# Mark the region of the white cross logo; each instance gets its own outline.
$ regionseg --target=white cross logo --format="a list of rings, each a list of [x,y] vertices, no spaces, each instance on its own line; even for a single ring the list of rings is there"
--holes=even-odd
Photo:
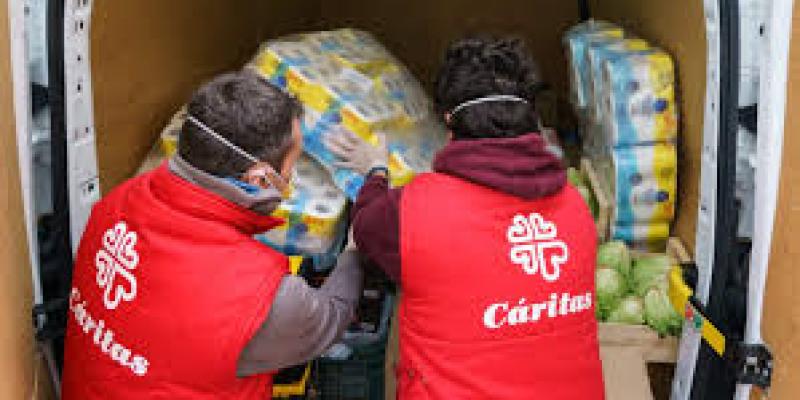
[[[512,246],[510,252],[510,258],[513,263],[521,266],[526,274],[534,275],[540,272],[543,278],[550,283],[559,279],[561,266],[568,261],[568,249],[565,243],[557,238],[557,228],[555,224],[545,220],[539,213],[531,213],[528,217],[518,214],[513,217],[512,224],[507,231],[507,239]],[[550,255],[549,260],[545,259],[546,253]]]
[[[131,301],[135,298],[137,288],[136,279],[132,272],[137,266],[139,261],[139,256],[135,249],[137,238],[136,232],[129,231],[125,222],[118,222],[114,227],[106,231],[102,239],[102,248],[96,253],[95,264],[97,269],[96,280],[99,287],[104,290],[104,303],[107,309],[116,309],[122,300]],[[118,273],[123,280],[123,284],[114,284]]]

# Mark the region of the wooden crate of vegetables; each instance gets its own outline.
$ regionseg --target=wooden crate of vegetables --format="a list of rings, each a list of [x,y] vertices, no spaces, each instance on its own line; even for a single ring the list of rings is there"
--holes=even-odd
[[[620,241],[601,244],[598,250],[597,287],[596,304],[599,321],[599,338],[603,363],[607,398],[616,400],[639,399],[654,399],[647,367],[647,363],[675,363],[678,349],[678,338],[683,322],[682,317],[673,310],[667,297],[667,273],[674,264],[690,261],[689,255],[678,238],[670,238],[665,254],[644,253],[632,251]]]

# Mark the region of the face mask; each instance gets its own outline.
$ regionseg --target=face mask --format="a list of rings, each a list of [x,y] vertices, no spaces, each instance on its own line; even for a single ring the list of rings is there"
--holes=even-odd
[[[222,136],[193,116],[189,115],[187,119],[209,135],[244,158],[256,165],[257,169],[251,174],[263,182],[267,184],[279,192],[284,199],[290,195],[290,184],[267,163],[260,160],[251,154]],[[259,185],[254,185],[236,178],[230,177],[225,179],[242,189],[247,193],[253,195],[257,195],[266,189]]]
[[[528,100],[518,96],[512,95],[489,95],[464,102],[456,106],[450,111],[450,115],[453,116],[464,109],[471,107],[475,105],[486,103],[497,102],[506,102],[529,103]]]
[[[261,186],[250,184],[234,177],[225,177],[225,181],[238,188],[243,190],[247,194],[256,197],[262,197],[269,192],[278,192],[273,188],[265,189]],[[293,187],[292,181],[290,180],[286,189],[280,193],[281,199],[287,199],[291,196]]]

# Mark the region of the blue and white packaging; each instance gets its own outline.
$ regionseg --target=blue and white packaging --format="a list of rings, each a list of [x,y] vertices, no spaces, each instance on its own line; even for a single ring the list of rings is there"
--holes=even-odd
[[[598,94],[597,99],[601,111],[605,141],[608,145],[613,147],[638,145],[662,142],[673,142],[677,139],[678,117],[676,108],[674,67],[671,57],[663,51],[658,50],[630,51],[618,56],[606,59],[603,63],[603,79],[606,83],[600,85],[602,92]]]
[[[594,41],[600,41],[612,38],[622,38],[624,33],[622,29],[615,25],[604,21],[590,20],[572,27],[564,36],[564,44],[567,50],[567,57],[569,68],[571,99],[573,105],[579,113],[589,107],[590,75],[589,66],[585,57],[587,46]]]

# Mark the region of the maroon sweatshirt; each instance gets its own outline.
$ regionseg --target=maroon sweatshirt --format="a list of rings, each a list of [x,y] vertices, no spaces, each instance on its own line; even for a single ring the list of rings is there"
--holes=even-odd
[[[456,177],[525,199],[531,200],[553,194],[561,189],[566,183],[566,173],[561,161],[546,149],[546,144],[539,134],[533,133],[513,138],[493,138],[452,141],[436,155],[433,167],[434,171]],[[359,250],[385,271],[390,278],[399,283],[401,265],[399,240],[400,236],[400,212],[402,188],[391,189],[386,178],[372,175],[366,182],[359,194],[353,210],[353,236]]]

